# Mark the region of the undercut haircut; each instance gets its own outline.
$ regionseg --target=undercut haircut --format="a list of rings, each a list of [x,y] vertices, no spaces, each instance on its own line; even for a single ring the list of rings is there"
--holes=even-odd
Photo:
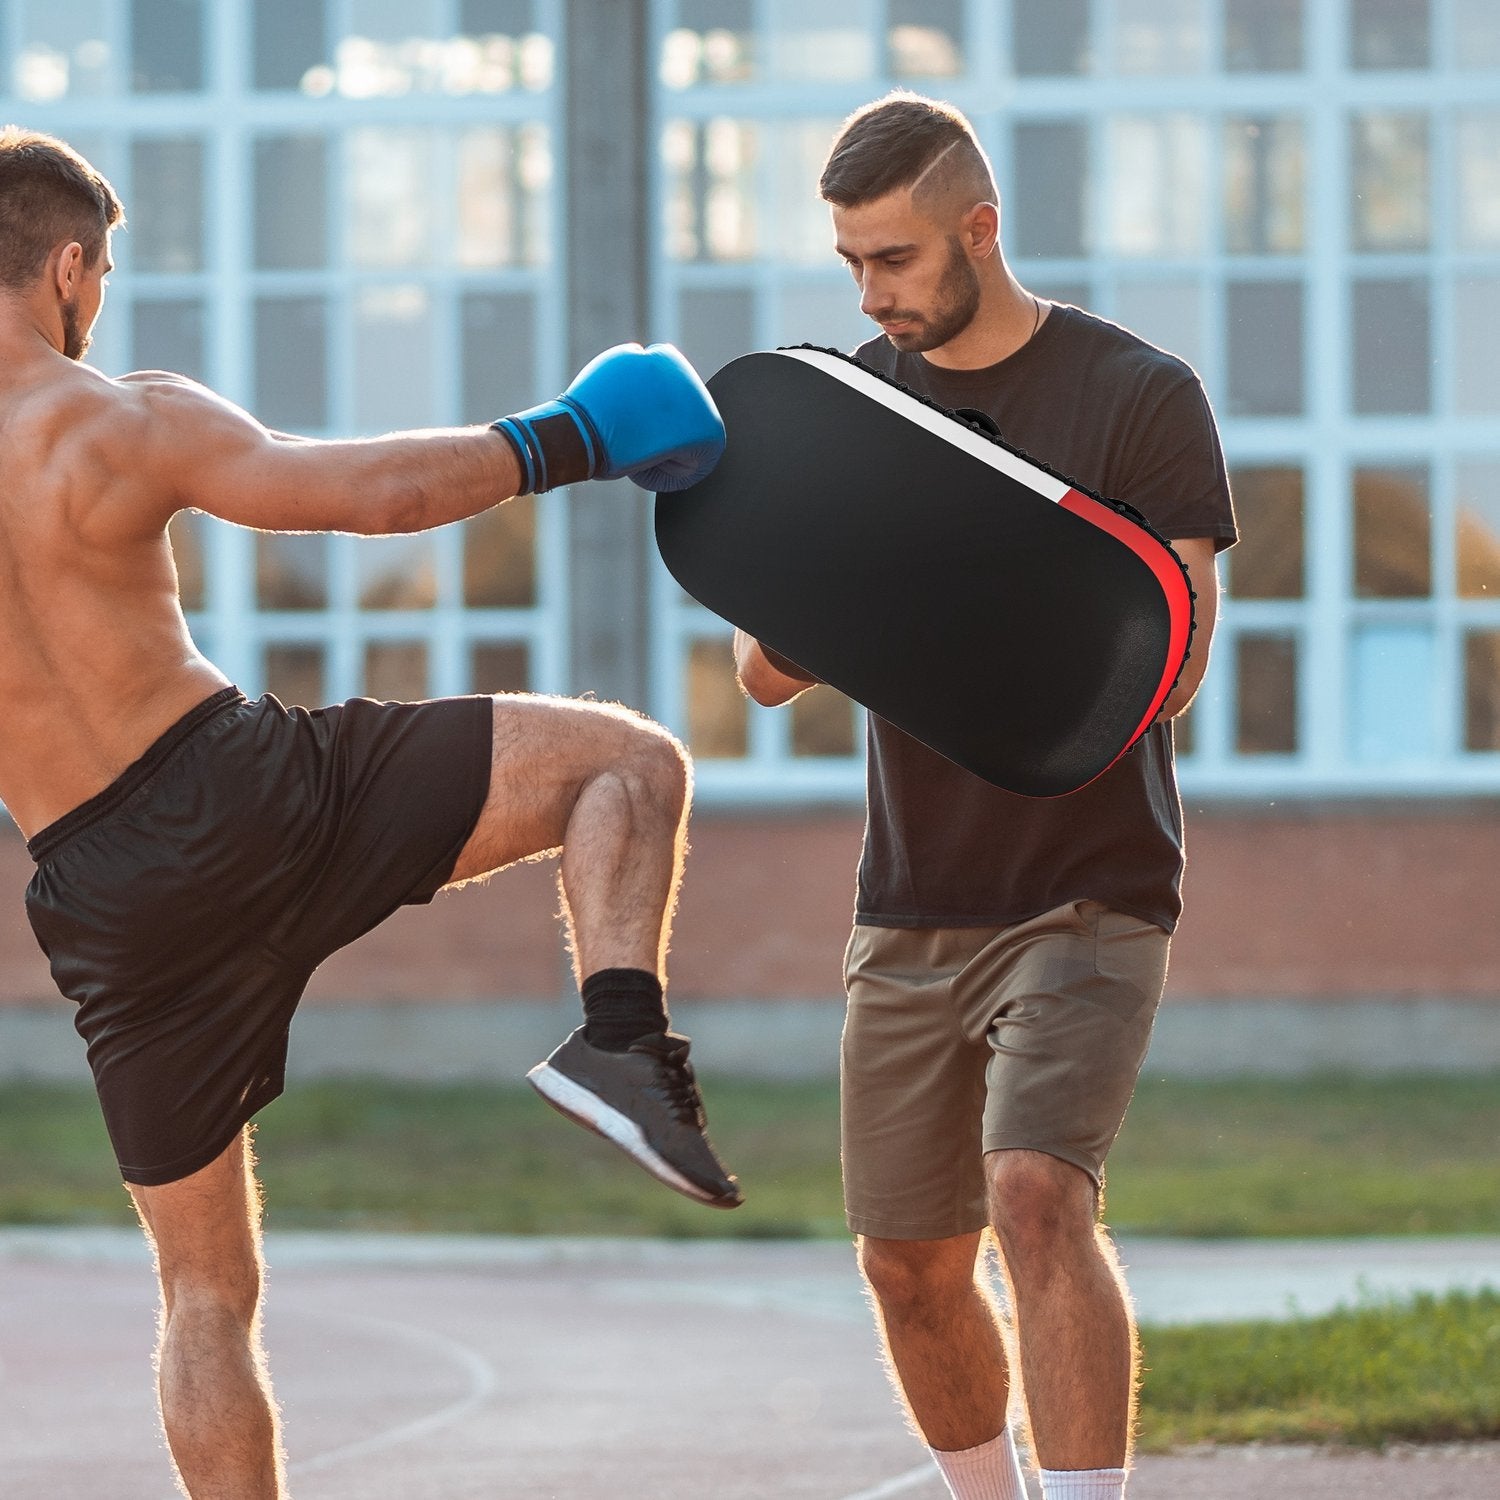
[[[915,207],[932,219],[961,214],[981,202],[999,202],[993,172],[968,120],[954,106],[907,91],[896,91],[855,111],[845,122],[829,153],[818,185],[823,199],[838,207],[850,207],[874,201],[898,189],[911,188]]]
[[[58,138],[12,125],[0,127],[0,288],[13,291],[27,289],[42,274],[50,254],[61,244],[80,243],[88,265],[91,269],[103,255],[109,230],[124,222],[124,210],[112,186],[83,156]]]

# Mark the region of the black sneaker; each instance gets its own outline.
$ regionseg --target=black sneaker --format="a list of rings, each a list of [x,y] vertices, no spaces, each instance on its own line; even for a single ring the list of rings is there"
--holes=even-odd
[[[693,1199],[715,1207],[734,1208],[743,1201],[736,1179],[727,1173],[706,1138],[703,1104],[688,1059],[689,1039],[671,1032],[644,1037],[622,1053],[602,1050],[589,1045],[580,1026],[550,1056],[527,1073],[528,1080],[547,1102],[566,1116],[612,1142],[659,1180]]]

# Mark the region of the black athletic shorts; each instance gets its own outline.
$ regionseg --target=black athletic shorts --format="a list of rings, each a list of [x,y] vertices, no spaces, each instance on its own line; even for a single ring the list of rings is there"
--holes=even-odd
[[[322,710],[287,709],[270,695],[252,703],[228,687],[196,706],[105,790],[41,831],[27,846],[38,867],[25,895],[28,916],[60,990],[72,1000],[123,1179],[146,1186],[175,1181],[212,1162],[254,1113],[282,1091],[289,1024],[311,973],[328,955],[372,929],[403,904],[428,902],[448,878],[484,807],[491,767],[492,699],[477,696],[408,704],[358,699]]]

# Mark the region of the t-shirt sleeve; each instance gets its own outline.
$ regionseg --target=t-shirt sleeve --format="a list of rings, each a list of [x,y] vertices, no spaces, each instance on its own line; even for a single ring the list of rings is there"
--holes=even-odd
[[[1169,387],[1147,419],[1140,423],[1126,492],[1117,497],[1138,509],[1158,531],[1168,539],[1212,538],[1217,552],[1233,545],[1238,536],[1225,462],[1214,417],[1198,377],[1190,375]]]

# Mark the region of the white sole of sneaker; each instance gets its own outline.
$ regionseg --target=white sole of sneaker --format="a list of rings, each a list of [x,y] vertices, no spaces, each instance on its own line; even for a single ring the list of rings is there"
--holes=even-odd
[[[609,1106],[582,1085],[542,1062],[525,1075],[537,1092],[562,1114],[614,1144],[654,1177],[688,1197],[711,1206],[720,1206],[709,1194],[686,1178],[652,1148],[636,1123],[627,1116]]]

